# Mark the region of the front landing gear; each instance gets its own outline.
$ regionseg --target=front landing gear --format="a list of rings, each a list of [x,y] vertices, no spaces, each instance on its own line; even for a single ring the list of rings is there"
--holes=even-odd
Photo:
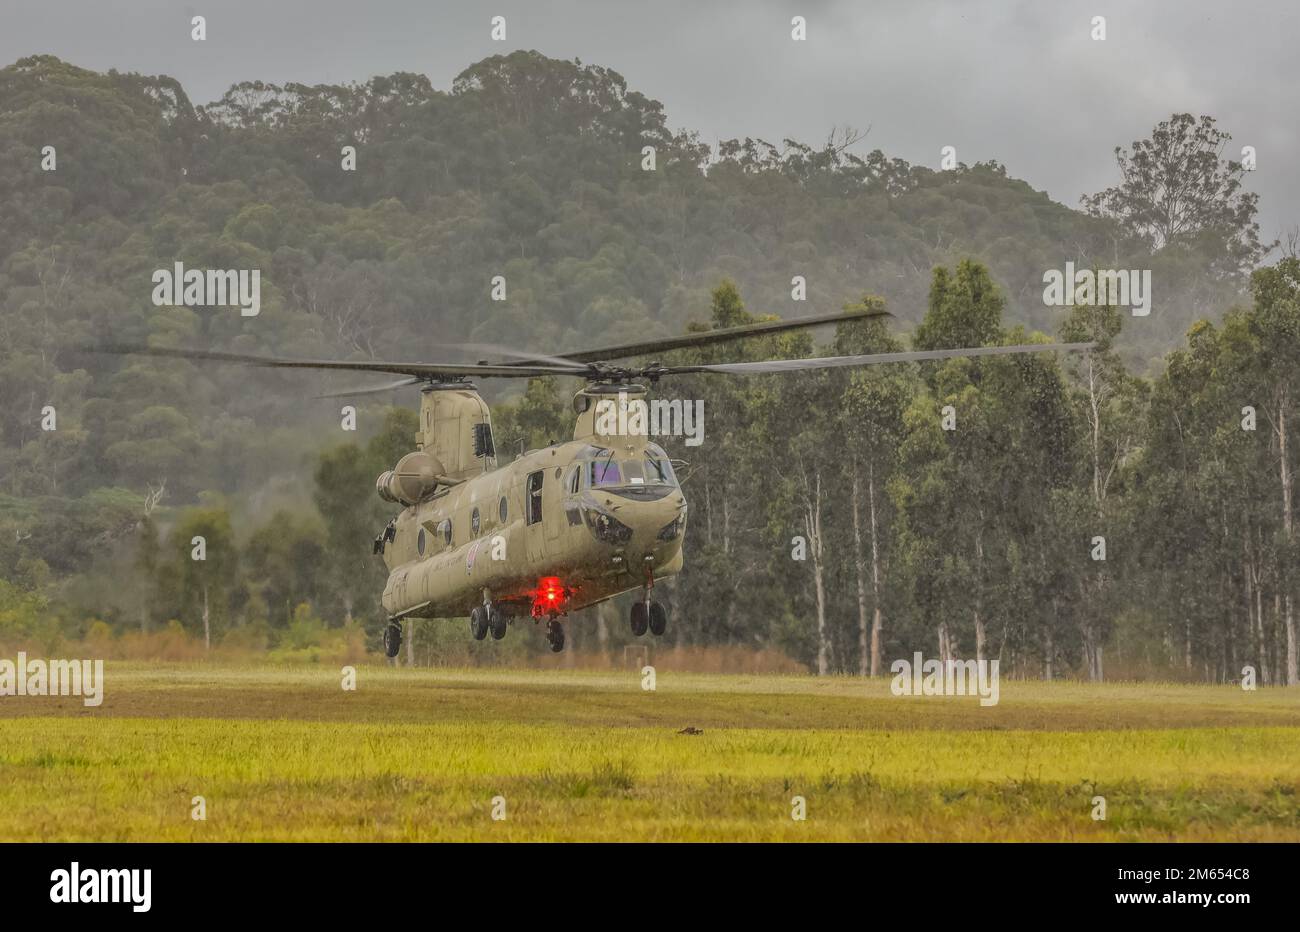
[[[565,635],[562,624],[554,617],[547,622],[547,639],[550,645],[552,652],[558,653],[563,650],[565,643]]]
[[[645,635],[648,631],[655,636],[661,636],[665,633],[668,621],[667,611],[663,604],[656,601],[648,601],[642,600],[633,603],[630,613],[630,627],[633,635],[639,637]]]
[[[649,605],[649,616],[648,621],[650,633],[656,636],[662,636],[665,632],[668,621],[667,609],[660,603],[656,601],[652,601]]]
[[[644,635],[648,628],[648,607],[646,602],[642,601],[638,601],[632,604],[630,615],[630,625],[633,635],[639,637]]]
[[[390,659],[397,657],[402,643],[402,630],[400,621],[390,620],[383,633],[383,644],[386,656]]]
[[[654,586],[653,565],[652,556],[646,555],[644,564],[645,572],[644,586],[639,600],[632,605],[630,613],[630,627],[634,636],[643,636],[648,630],[656,637],[661,636],[665,633],[668,621],[667,609],[661,603],[651,600],[650,595]]]

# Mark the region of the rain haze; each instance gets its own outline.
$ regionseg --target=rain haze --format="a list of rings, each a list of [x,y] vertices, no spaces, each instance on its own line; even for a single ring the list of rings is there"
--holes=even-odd
[[[83,67],[169,75],[180,80],[195,103],[209,103],[238,81],[346,83],[397,71],[422,72],[443,90],[473,61],[521,48],[613,68],[633,87],[664,104],[671,127],[697,130],[704,142],[746,136],[819,142],[837,125],[870,130],[858,147],[938,168],[941,147],[952,145],[964,163],[992,160],[1069,206],[1118,180],[1112,149],[1147,136],[1154,125],[1176,111],[1212,115],[1232,137],[1228,157],[1240,158],[1240,146],[1255,146],[1259,166],[1246,185],[1260,194],[1261,238],[1270,241],[1300,219],[1300,152],[1293,95],[1298,7],[1278,0],[1232,6],[1206,2],[1097,3],[831,2],[479,3],[428,3],[417,0],[291,0],[275,3],[223,0],[192,4],[9,0],[0,30],[0,61],[48,52]],[[197,14],[207,18],[207,42],[190,41],[190,19]],[[490,40],[490,18],[506,16],[507,41]],[[793,16],[807,19],[807,42],[789,41]],[[1106,19],[1105,41],[1091,38],[1096,15]]]

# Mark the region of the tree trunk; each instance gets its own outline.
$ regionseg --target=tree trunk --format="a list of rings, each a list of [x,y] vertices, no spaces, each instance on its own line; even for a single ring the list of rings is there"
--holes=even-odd
[[[946,620],[938,624],[939,658],[943,664],[947,664],[954,659],[954,647],[949,629]]]
[[[1293,479],[1289,463],[1287,422],[1289,403],[1289,391],[1284,387],[1281,391],[1278,404],[1277,430],[1279,442],[1280,476],[1282,488],[1282,518],[1288,558],[1293,544],[1293,524],[1292,505]],[[1289,570],[1284,576],[1285,593],[1284,597],[1286,648],[1286,685],[1291,686],[1300,683],[1297,652],[1297,635],[1291,579]]]
[[[210,649],[210,622],[209,599],[208,586],[204,583],[203,590],[203,610],[202,615],[205,643],[205,651]]]
[[[1267,687],[1273,680],[1273,672],[1269,667],[1269,639],[1264,632],[1264,574],[1256,569],[1255,586],[1255,623],[1260,633],[1260,652],[1258,662],[1260,666],[1260,679]]]
[[[852,477],[852,498],[851,502],[854,549],[853,555],[856,579],[858,615],[859,655],[859,675],[866,676],[872,669],[874,659],[869,653],[869,627],[867,617],[867,595],[864,560],[862,554],[860,507],[860,481],[857,461],[855,457],[851,465]]]
[[[820,508],[821,502],[820,473],[815,473],[814,489],[809,489],[805,484],[805,523],[808,536],[809,550],[813,560],[817,627],[818,649],[817,662],[819,675],[823,676],[829,674],[829,643],[827,633],[824,576],[822,557],[822,541]]]
[[[1053,662],[1054,654],[1054,642],[1052,626],[1050,624],[1045,626],[1044,637],[1044,679],[1051,682],[1054,678]]]
[[[415,665],[414,660],[414,620],[412,619],[407,621],[406,642],[407,666],[412,667]]]
[[[873,677],[880,675],[881,661],[881,637],[883,626],[883,613],[881,605],[881,563],[875,494],[874,471],[874,461],[869,466],[869,481],[868,490],[872,567],[873,614],[871,636],[871,661],[870,672]]]
[[[1285,683],[1282,657],[1279,645],[1278,634],[1282,618],[1282,597],[1280,591],[1274,594],[1273,621],[1271,626],[1273,630],[1273,664],[1274,674],[1273,679],[1275,683]]]
[[[1264,678],[1262,658],[1263,654],[1262,631],[1257,625],[1257,620],[1255,616],[1255,604],[1257,597],[1253,564],[1248,557],[1243,567],[1243,591],[1246,613],[1247,630],[1251,646],[1250,650],[1254,657],[1259,679],[1262,686]],[[1233,676],[1241,671],[1230,670],[1228,675]]]
[[[985,660],[987,635],[982,612],[982,605],[984,552],[982,539],[984,520],[983,508],[979,512],[979,526],[976,532],[975,546],[976,552],[976,586],[974,616],[974,622],[976,641],[976,659],[982,665]]]
[[[1100,506],[1103,496],[1100,461],[1100,412],[1094,360],[1091,354],[1087,355],[1089,404],[1089,416],[1091,432],[1091,453],[1093,469],[1093,489],[1094,501]]]

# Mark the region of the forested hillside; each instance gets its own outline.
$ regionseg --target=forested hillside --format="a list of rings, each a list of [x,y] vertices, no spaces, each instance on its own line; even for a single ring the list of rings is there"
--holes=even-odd
[[[1071,209],[991,163],[940,170],[893,160],[845,128],[812,145],[744,139],[709,147],[611,70],[521,52],[472,65],[444,92],[419,75],[396,74],[349,86],[237,84],[218,102],[196,107],[173,79],[86,71],[48,56],[24,59],[0,71],[0,642],[56,640],[178,628],[213,643],[309,650],[332,630],[377,630],[383,572],[369,545],[391,509],[374,496],[374,478],[411,445],[415,391],[361,403],[358,434],[341,431],[338,402],[314,397],[335,380],[85,352],[92,344],[145,343],[310,357],[444,359],[447,344],[494,343],[545,353],[881,301],[895,319],[813,338],[753,339],[725,358],[1099,339],[1100,351],[741,379],[682,378],[662,391],[706,402],[706,443],[681,455],[691,509],[686,573],[667,589],[675,643],[778,649],[818,672],[879,672],[910,651],[1003,658],[1004,669],[1027,676],[1167,675],[1229,681],[1252,663],[1265,683],[1296,682],[1293,399],[1300,397],[1300,266],[1293,258],[1250,274],[1265,252],[1252,236],[1253,201],[1238,199],[1230,221],[1152,230],[1123,188]],[[1150,317],[1115,307],[1045,307],[1042,275],[1065,265],[1151,270],[1155,288]],[[174,265],[261,270],[261,311],[154,305],[152,274]],[[570,434],[569,384],[541,380],[512,397],[489,385],[502,453]],[[619,612],[571,627],[576,650],[614,649],[631,639]],[[527,638],[468,648],[461,625],[429,622],[417,642],[480,652],[532,650]],[[207,538],[208,560],[189,560],[193,535]],[[794,278],[806,280],[806,301],[791,299]]]

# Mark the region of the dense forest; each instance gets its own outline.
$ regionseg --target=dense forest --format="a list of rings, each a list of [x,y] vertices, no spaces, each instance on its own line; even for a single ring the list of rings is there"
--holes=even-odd
[[[845,307],[884,306],[894,318],[824,334],[760,338],[679,358],[713,360],[1057,341],[1097,341],[1098,350],[731,379],[690,376],[660,386],[668,396],[705,399],[705,444],[677,448],[690,506],[686,572],[666,587],[672,645],[780,652],[817,673],[882,673],[898,655],[1001,657],[1005,673],[1036,677],[1158,676],[1234,682],[1250,664],[1263,685],[1297,683],[1294,409],[1300,390],[1300,262],[1260,241],[1242,165],[1223,158],[1227,136],[1210,118],[1176,114],[1130,148],[1096,154],[1117,160],[1116,186],[1065,207],[992,163],[929,168],[867,151],[862,132],[836,127],[822,144],[739,139],[708,147],[610,69],[520,52],[475,63],[442,92],[418,74],[396,74],[342,87],[239,83],[217,102],[196,107],[172,78],[88,71],[44,55],[0,69],[0,644],[169,637],[194,645],[310,653],[329,641],[377,647],[383,574],[370,542],[392,510],[374,495],[374,479],[412,445],[415,391],[358,401],[357,432],[344,432],[329,378],[88,352],[96,344],[144,343],[309,357],[444,359],[455,344],[490,343],[547,353]],[[486,385],[503,454],[571,434],[570,383],[540,378],[517,390]],[[260,269],[261,312],[154,304],[152,275],[179,262],[191,268]],[[1044,304],[1044,272],[1074,267],[1150,270],[1154,296],[1149,317],[1115,306]],[[540,637],[474,645],[458,623],[422,622],[408,659],[515,657],[545,650]],[[616,606],[570,626],[570,652],[611,655],[633,640]],[[191,560],[193,536],[206,538],[207,559]]]

